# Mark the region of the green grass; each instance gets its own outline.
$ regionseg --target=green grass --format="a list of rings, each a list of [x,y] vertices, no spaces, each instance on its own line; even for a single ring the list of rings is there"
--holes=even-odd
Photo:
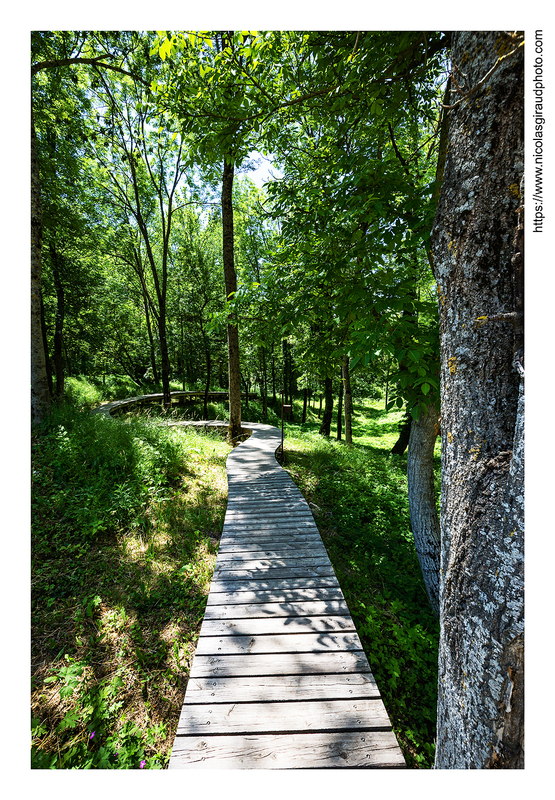
[[[118,382],[110,378],[105,382],[70,378],[68,400],[33,439],[32,520],[32,765],[41,768],[163,768],[167,762],[206,601],[226,508],[225,459],[230,449],[221,437],[160,426],[157,414],[137,413],[114,419],[88,414],[88,409],[110,398]],[[433,763],[435,730],[438,629],[427,600],[410,532],[406,480],[406,457],[390,455],[402,416],[399,412],[384,413],[377,401],[355,402],[354,447],[319,435],[320,419],[311,408],[305,425],[286,423],[285,466],[310,503],[409,767],[430,768]],[[279,403],[264,421],[260,402],[243,403],[243,419],[280,425]],[[211,404],[210,417],[226,418],[226,404]],[[295,401],[295,420],[301,420],[302,403]],[[439,492],[439,453],[436,468]]]
[[[32,765],[36,768],[164,768],[171,749],[190,665],[203,616],[225,510],[227,488],[224,463],[230,448],[219,436],[161,427],[148,420],[112,420],[78,409],[92,398],[89,382],[73,386],[77,407],[72,403],[56,410],[39,435],[33,435],[32,518]]]

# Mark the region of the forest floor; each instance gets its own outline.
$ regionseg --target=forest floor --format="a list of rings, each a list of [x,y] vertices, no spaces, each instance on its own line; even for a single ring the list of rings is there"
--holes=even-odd
[[[225,514],[227,491],[225,463],[230,448],[220,435],[159,425],[158,415],[131,414],[114,420],[88,414],[91,407],[125,392],[111,382],[104,386],[82,379],[69,382],[69,400],[33,438],[32,519],[32,766],[36,768],[164,768],[167,764],[203,616]],[[405,456],[391,456],[402,414],[383,411],[383,400],[355,400],[354,447],[318,435],[318,412],[310,409],[307,424],[286,423],[285,466],[311,506],[409,767],[431,768],[434,754],[438,627],[428,604],[409,527]],[[251,402],[243,410],[244,420],[262,421],[260,404]],[[210,415],[225,418],[225,407],[213,407]],[[279,424],[278,414],[270,409],[268,423]],[[295,403],[295,420],[301,417],[301,401]],[[439,455],[435,462],[439,488]]]

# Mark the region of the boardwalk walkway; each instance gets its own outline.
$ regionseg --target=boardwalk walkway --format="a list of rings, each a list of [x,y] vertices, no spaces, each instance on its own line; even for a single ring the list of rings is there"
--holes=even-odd
[[[266,424],[244,423],[253,435],[229,454],[227,466],[229,490],[227,511],[210,593],[168,768],[327,768],[350,767],[399,768],[406,766],[368,663],[322,541],[305,499],[273,456],[281,440],[279,430]]]

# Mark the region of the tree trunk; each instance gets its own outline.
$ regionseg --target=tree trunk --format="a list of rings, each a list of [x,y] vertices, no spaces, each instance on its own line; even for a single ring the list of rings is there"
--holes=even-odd
[[[263,347],[261,348],[262,370],[262,380],[261,387],[262,395],[263,415],[263,419],[266,420],[268,408],[267,407],[268,388],[267,381],[267,369],[265,348]]]
[[[42,262],[41,252],[42,242],[42,207],[39,170],[36,143],[36,137],[33,114],[31,114],[31,316],[31,410],[33,423],[38,424],[50,413],[52,400],[49,388],[41,322],[41,296]]]
[[[52,269],[56,294],[56,306],[54,340],[54,366],[56,381],[56,396],[59,400],[63,395],[64,389],[63,346],[63,329],[65,314],[65,292],[60,276],[58,254],[54,243],[52,241],[49,247],[52,264]]]
[[[324,412],[321,425],[319,431],[319,433],[327,437],[330,437],[333,408],[333,387],[331,378],[325,378],[325,388],[324,392],[325,402]]]
[[[272,346],[272,391],[273,401],[274,407],[277,403],[276,388],[276,379],[275,358],[273,348],[273,343]]]
[[[164,407],[168,409],[171,405],[170,380],[170,364],[166,334],[166,318],[165,297],[159,301],[160,303],[159,332],[160,336],[161,362],[161,371],[163,398]]]
[[[436,503],[434,482],[433,459],[439,414],[435,406],[429,406],[426,414],[421,413],[418,419],[412,423],[408,448],[407,466],[408,493],[411,528],[426,590],[434,615],[439,616],[439,572],[440,550],[440,527]]]
[[[303,394],[303,405],[302,418],[301,423],[304,424],[306,423],[307,410],[308,398],[308,389],[304,387]]]
[[[233,164],[224,159],[222,187],[222,217],[223,239],[223,262],[226,299],[236,292],[237,288],[236,275],[234,261],[234,231],[232,198],[234,171]],[[229,396],[229,416],[228,441],[232,442],[241,435],[241,398],[240,375],[239,342],[238,328],[236,319],[229,319],[227,326],[228,352]]]
[[[391,450],[391,454],[403,455],[409,444],[411,429],[413,423],[412,416],[408,415],[400,431],[398,439]]]
[[[289,384],[287,371],[288,367],[287,350],[287,340],[283,338],[282,343],[283,371],[282,383],[283,389],[284,401],[283,399],[284,404],[289,404],[288,392]]]
[[[524,398],[522,342],[522,234],[523,116],[523,51],[515,49],[522,37],[502,32],[458,32],[453,35],[453,75],[465,91],[478,85],[496,63],[499,56],[510,53],[479,89],[465,99],[451,92],[451,104],[461,100],[450,112],[449,142],[443,184],[432,235],[433,261],[440,305],[442,473],[439,685],[436,768],[523,768],[523,432]]]
[[[336,437],[337,441],[341,441],[342,437],[342,415],[343,407],[344,385],[343,380],[340,380],[340,386],[338,399],[337,420],[337,424]],[[342,375],[342,369],[341,372]]]
[[[40,303],[41,323],[42,338],[45,356],[45,361],[48,384],[50,395],[53,396],[53,385],[51,365],[49,359],[49,355],[46,324],[44,313],[44,305],[41,291]]]
[[[159,377],[156,364],[155,349],[154,341],[148,307],[148,299],[143,291],[143,297],[149,343],[150,359],[153,376],[153,381],[155,384],[159,382]]]
[[[345,356],[342,366],[342,374],[344,390],[344,404],[345,426],[345,441],[347,445],[353,445],[352,432],[352,420],[353,410],[351,384],[350,379],[349,356]]]
[[[204,398],[203,413],[205,421],[208,417],[208,403],[211,379],[212,364],[209,339],[203,332],[205,349],[206,367],[206,378]]]

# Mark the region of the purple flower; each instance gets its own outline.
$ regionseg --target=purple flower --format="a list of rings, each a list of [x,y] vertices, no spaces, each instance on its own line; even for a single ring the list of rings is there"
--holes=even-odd
[[[89,741],[93,739],[95,735],[95,731],[94,731],[90,734]]]
[[[142,760],[140,763],[140,768],[143,769],[145,767],[146,761],[147,760]]]

